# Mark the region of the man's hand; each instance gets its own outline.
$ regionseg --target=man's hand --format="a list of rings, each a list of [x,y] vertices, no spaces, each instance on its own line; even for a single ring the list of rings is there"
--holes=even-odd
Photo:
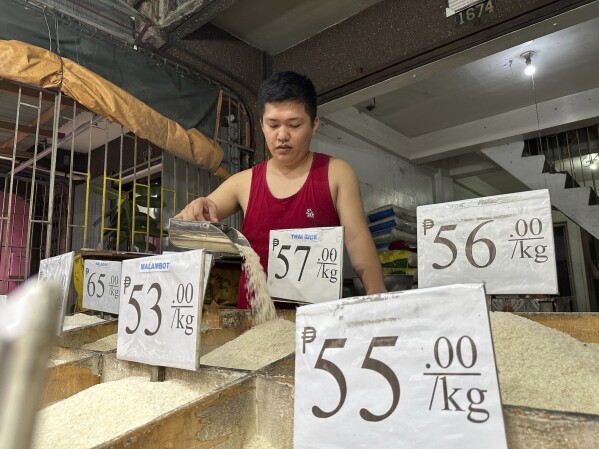
[[[200,197],[191,202],[178,214],[174,218],[176,219],[194,221],[205,221],[218,222],[217,207],[213,201],[205,197]]]

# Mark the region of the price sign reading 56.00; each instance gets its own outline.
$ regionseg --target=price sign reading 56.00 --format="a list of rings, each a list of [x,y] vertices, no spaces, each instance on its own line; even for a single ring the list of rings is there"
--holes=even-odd
[[[211,257],[203,249],[123,261],[117,349],[117,358],[149,364],[195,370],[199,368],[199,348],[200,340],[199,325],[203,300],[202,286],[204,277],[209,275],[205,272],[206,258]]]
[[[317,228],[278,230],[270,232],[270,241],[268,271],[268,283],[270,295],[275,298],[312,303],[326,301],[340,298],[342,285],[343,253],[343,227],[333,227],[331,228]]]
[[[373,448],[421,448],[506,449],[506,441],[484,289],[480,283],[417,290],[389,296],[376,301],[354,298],[300,307],[296,316],[295,448],[325,447],[330,448],[366,447]]]
[[[418,264],[419,286],[424,287],[444,285],[459,282],[485,282],[487,294],[551,294],[558,293],[550,200],[548,190],[534,191],[418,207]]]

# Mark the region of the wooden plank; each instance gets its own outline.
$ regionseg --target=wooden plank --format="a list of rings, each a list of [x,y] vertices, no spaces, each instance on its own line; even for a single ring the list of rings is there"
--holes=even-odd
[[[139,448],[156,449],[160,448],[205,449],[237,449],[245,446],[257,432],[268,440],[275,447],[283,449],[293,449],[293,384],[278,379],[259,376],[249,376],[240,379],[212,393],[147,424],[99,446],[100,448],[129,449]]]
[[[527,312],[516,313],[516,314],[551,328],[564,332],[581,341],[587,343],[599,343],[599,313],[582,313],[568,312],[564,313],[554,312],[541,312],[537,313]]]
[[[237,329],[241,328],[245,330],[251,328],[254,324],[251,310],[247,310],[228,307],[218,306],[213,304],[203,307],[202,318],[202,323],[207,328],[230,328]],[[277,316],[284,319],[295,322],[296,309],[277,309]]]
[[[40,90],[33,87],[21,86],[21,93],[22,97],[32,98],[38,100],[40,92],[42,92],[42,100],[47,102],[54,103],[56,94],[45,90]],[[3,91],[18,94],[19,90],[19,85],[7,80],[0,78],[0,90]],[[72,107],[75,103],[73,99],[63,95],[60,102],[66,106]],[[77,109],[80,110],[89,110],[88,109],[77,103]]]
[[[276,377],[281,382],[294,382],[295,368],[295,352],[266,366],[257,370],[259,374],[272,377]]]
[[[73,329],[65,331],[59,336],[57,345],[60,346],[70,348],[78,348],[86,344],[94,342],[109,335],[117,333],[118,327],[118,322],[114,320]]]
[[[53,118],[54,114],[54,107],[49,107],[48,109],[40,114],[39,121],[40,126],[48,121]],[[11,149],[13,148],[15,140],[14,137],[12,137],[0,145],[0,148]],[[16,140],[17,144],[26,138],[29,134],[23,131],[19,131]],[[37,127],[37,117],[27,125],[30,127]],[[63,104],[61,104],[60,108],[61,112],[66,106]]]
[[[144,257],[148,256],[150,254],[141,253],[127,252],[123,252],[104,250],[82,249],[80,254],[83,259],[89,259],[112,260],[119,261],[137,258]]]
[[[234,339],[241,335],[247,328],[239,327],[237,328],[228,328],[206,329],[201,329],[200,344],[200,358],[213,350]]]
[[[205,327],[219,329],[217,328],[232,329],[250,329],[252,320],[250,310],[245,310],[229,307],[218,306],[211,304],[203,308],[202,315],[202,323]]]
[[[73,361],[82,359],[90,357],[95,355],[92,351],[80,349],[62,347],[58,346],[54,346],[51,351],[49,359],[56,360]]]
[[[37,131],[36,125],[32,126],[22,124],[18,124],[18,132],[21,133],[21,132],[30,135],[35,135]],[[5,130],[14,131],[16,126],[15,122],[0,121],[0,128]],[[40,127],[39,132],[39,136],[47,137],[48,138],[52,138],[53,134],[52,130],[44,129]],[[58,138],[62,139],[66,134],[58,132]]]
[[[568,413],[513,406],[503,406],[509,449],[571,449],[592,448],[596,447],[599,440],[599,415],[592,415],[573,413]]]
[[[98,447],[98,449],[137,449],[162,449],[166,447],[182,449],[207,449],[211,448],[226,449],[237,449],[243,447],[243,443],[248,442],[255,430],[256,400],[255,390],[256,386],[255,379],[250,377],[239,380],[209,395],[199,399],[143,426],[133,430]]]
[[[26,151],[16,150],[15,153],[15,157],[18,159],[30,159],[34,154]],[[10,157],[12,158],[13,154],[13,153],[12,149],[4,148],[0,145],[0,155]]]
[[[97,355],[80,360],[73,361],[58,365],[49,368],[43,399],[43,405],[67,398],[88,388],[100,383],[101,378],[99,366],[101,356]]]

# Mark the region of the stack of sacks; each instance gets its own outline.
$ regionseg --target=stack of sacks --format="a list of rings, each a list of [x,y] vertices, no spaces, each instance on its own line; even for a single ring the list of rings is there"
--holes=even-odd
[[[379,251],[379,259],[382,265],[384,275],[399,274],[406,274],[416,276],[417,268],[417,256],[415,252],[407,250],[392,250],[388,251]]]
[[[373,210],[367,213],[368,225],[376,246],[379,251],[385,251],[395,249],[403,249],[407,250],[416,248],[416,213],[394,205],[387,205]]]
[[[411,274],[416,276],[417,259],[416,254],[416,213],[395,205],[386,205],[373,210],[367,213],[368,225],[379,254],[379,258],[383,267],[384,274]]]

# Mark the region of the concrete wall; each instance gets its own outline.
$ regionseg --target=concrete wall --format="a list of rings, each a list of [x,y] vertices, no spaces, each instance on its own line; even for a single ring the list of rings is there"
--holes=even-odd
[[[421,168],[407,161],[380,149],[329,124],[322,123],[312,141],[311,150],[327,154],[346,161],[351,164],[356,173],[359,183],[365,212],[369,211],[381,206],[392,204],[414,211],[418,205],[430,204],[434,202],[434,172]],[[345,251],[343,276],[346,280],[355,276],[349,258]]]
[[[345,20],[274,56],[253,47],[209,22],[187,36],[172,35],[168,46],[162,49],[167,57],[225,86],[238,95],[248,108],[252,117],[253,145],[257,149],[256,162],[264,159],[264,143],[260,130],[255,95],[261,81],[274,72],[284,70],[295,70],[311,77],[316,85],[320,104],[334,100],[431,62],[476,46],[481,43],[593,1],[589,0],[501,0],[496,12],[464,26],[456,27],[454,18],[445,16],[446,0],[417,0],[407,1],[385,0]]]
[[[571,281],[573,292],[572,292],[575,299],[574,310],[578,312],[587,312],[591,311],[589,295],[589,287],[587,283],[587,265],[584,259],[582,244],[580,227],[570,220],[559,211],[552,211],[552,217],[554,225],[562,222],[566,226],[567,244],[569,255],[569,260]]]
[[[256,95],[259,85],[271,72],[270,64],[271,58],[268,54],[251,46],[212,24],[208,23],[188,36],[183,40],[175,42],[165,51],[168,57],[226,87],[236,94],[247,107],[251,118],[253,135],[252,145],[256,150],[256,162],[264,161],[264,142],[259,124],[257,109]]]
[[[351,164],[355,171],[359,181],[365,212],[387,204],[394,204],[407,209],[415,210],[416,206],[433,203],[434,177],[434,172],[419,167],[394,155],[390,154],[331,125],[322,123],[313,139],[311,149],[320,152],[345,160]]]
[[[439,0],[413,0],[409,1],[385,0],[275,56],[273,62],[273,71],[289,69],[303,72],[313,79],[323,102],[329,101],[412,69],[459,52],[512,31],[523,28],[539,21],[585,4],[593,0],[500,0],[496,12],[463,26],[456,26],[454,17],[446,17],[445,10],[448,2]]]

